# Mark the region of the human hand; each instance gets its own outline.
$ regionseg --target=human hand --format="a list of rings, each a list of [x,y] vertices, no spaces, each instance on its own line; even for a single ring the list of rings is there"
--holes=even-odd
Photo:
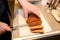
[[[34,5],[27,2],[28,3],[24,3],[26,4],[21,7],[23,7],[24,15],[27,20],[28,17],[28,13],[31,12],[38,16],[40,18],[39,8],[35,6]]]
[[[11,30],[7,24],[2,22],[0,22],[0,35],[4,33],[6,32],[4,31],[11,31]]]

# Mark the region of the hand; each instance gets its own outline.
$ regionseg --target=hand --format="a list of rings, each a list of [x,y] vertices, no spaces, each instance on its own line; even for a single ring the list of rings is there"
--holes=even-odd
[[[27,20],[28,16],[28,13],[31,12],[38,16],[39,17],[40,17],[39,8],[35,6],[34,5],[29,3],[30,2],[26,2],[25,5],[22,5],[24,11],[24,15]]]
[[[11,30],[7,24],[2,22],[0,22],[0,35],[4,33],[6,32],[4,31],[11,31]]]

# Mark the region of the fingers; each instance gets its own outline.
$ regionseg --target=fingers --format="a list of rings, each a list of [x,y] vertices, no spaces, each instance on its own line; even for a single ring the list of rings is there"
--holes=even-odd
[[[11,29],[9,27],[6,23],[0,22],[0,35],[6,32],[7,31],[11,31]]]
[[[7,24],[2,22],[0,22],[0,27],[2,31],[3,28],[4,32],[6,30],[7,31],[11,31],[11,30]]]
[[[5,31],[5,30],[1,25],[0,27],[0,35],[4,33]]]
[[[39,10],[35,10],[37,11],[33,11],[35,15],[37,15],[40,19],[40,15]]]
[[[0,35],[6,32],[7,31],[11,31],[11,29],[7,26],[2,27],[1,25],[0,30]]]
[[[8,25],[9,24],[3,23],[2,22],[3,26],[2,27],[7,31],[11,31],[11,30]]]
[[[4,27],[6,31],[11,31],[12,30],[8,25]]]
[[[30,27],[31,30],[42,29],[43,29],[43,26],[41,25],[36,26]]]

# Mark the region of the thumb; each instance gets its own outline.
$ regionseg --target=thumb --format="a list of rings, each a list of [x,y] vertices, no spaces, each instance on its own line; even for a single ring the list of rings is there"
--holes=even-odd
[[[11,31],[12,30],[9,26],[5,26],[5,30],[7,31]]]
[[[27,21],[28,16],[28,12],[26,11],[24,11],[24,16]]]

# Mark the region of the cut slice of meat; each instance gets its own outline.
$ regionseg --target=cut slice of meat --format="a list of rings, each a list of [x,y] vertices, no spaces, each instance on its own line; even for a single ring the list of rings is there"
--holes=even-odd
[[[43,34],[44,32],[44,30],[35,30],[30,32],[35,33],[39,33]]]
[[[29,28],[32,30],[37,30],[40,29],[38,30],[43,29],[43,26],[41,25],[37,25],[39,26],[33,26]]]

